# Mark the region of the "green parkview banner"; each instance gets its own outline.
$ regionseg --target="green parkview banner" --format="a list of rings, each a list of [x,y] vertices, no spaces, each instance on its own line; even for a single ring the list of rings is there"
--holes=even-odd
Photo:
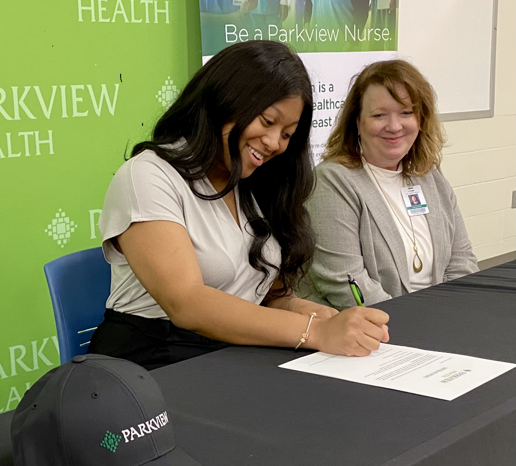
[[[97,224],[107,186],[133,144],[148,137],[154,123],[175,98],[188,79],[201,65],[199,19],[199,5],[189,0],[55,0],[48,2],[26,0],[15,2],[0,1],[0,58],[2,65],[0,76],[0,184],[2,196],[0,206],[0,413],[14,409],[28,387],[44,373],[59,363],[56,334],[51,303],[43,271],[44,264],[58,257],[75,251],[99,246],[101,242]]]
[[[289,44],[301,57],[311,76],[314,96],[314,116],[312,122],[311,147],[315,162],[319,160],[346,94],[351,78],[366,65],[375,61],[388,59],[397,56],[398,44],[398,9],[397,0],[199,0],[202,41],[202,51],[204,63],[221,50],[235,43],[251,40],[274,40]]]

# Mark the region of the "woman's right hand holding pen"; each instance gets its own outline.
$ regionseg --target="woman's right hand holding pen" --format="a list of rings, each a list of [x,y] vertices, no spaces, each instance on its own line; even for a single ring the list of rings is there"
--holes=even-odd
[[[310,333],[309,346],[320,351],[332,354],[351,356],[366,356],[379,348],[381,342],[389,342],[389,336],[387,324],[389,317],[384,311],[372,308],[357,306],[353,306],[328,319],[314,319]]]

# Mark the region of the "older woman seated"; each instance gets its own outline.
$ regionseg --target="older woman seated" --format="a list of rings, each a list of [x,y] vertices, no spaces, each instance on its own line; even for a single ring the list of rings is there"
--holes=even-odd
[[[307,204],[317,236],[317,247],[314,261],[304,286],[310,293],[309,299],[341,309],[354,304],[347,277],[349,273],[359,283],[367,306],[372,304],[460,277],[479,270],[453,191],[440,169],[441,153],[444,137],[438,118],[433,88],[415,67],[402,59],[372,63],[355,77],[337,123],[329,139],[323,162],[316,167],[318,178],[316,191]]]

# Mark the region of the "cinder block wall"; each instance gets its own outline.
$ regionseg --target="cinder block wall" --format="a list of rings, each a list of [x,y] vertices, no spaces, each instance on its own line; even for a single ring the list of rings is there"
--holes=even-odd
[[[447,146],[444,151],[443,171],[455,190],[474,251],[480,261],[516,251],[516,209],[511,209],[512,192],[516,189],[516,2],[512,0],[498,0],[498,22],[496,57],[494,118],[458,121],[444,123],[448,138]]]

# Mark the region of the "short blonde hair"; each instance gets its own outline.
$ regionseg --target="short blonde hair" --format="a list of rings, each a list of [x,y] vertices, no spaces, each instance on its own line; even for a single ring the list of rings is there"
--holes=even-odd
[[[376,62],[367,66],[358,74],[353,77],[348,95],[339,113],[336,125],[329,138],[323,160],[331,160],[350,168],[362,168],[357,122],[361,112],[364,93],[370,85],[381,85],[385,87],[396,101],[403,104],[396,90],[396,85],[401,84],[406,88],[412,102],[414,114],[418,120],[420,129],[416,140],[403,160],[403,174],[407,176],[423,176],[427,174],[435,167],[439,168],[442,158],[442,148],[445,142],[445,135],[437,113],[435,92],[425,77],[412,65],[406,61],[397,59],[393,60]]]

